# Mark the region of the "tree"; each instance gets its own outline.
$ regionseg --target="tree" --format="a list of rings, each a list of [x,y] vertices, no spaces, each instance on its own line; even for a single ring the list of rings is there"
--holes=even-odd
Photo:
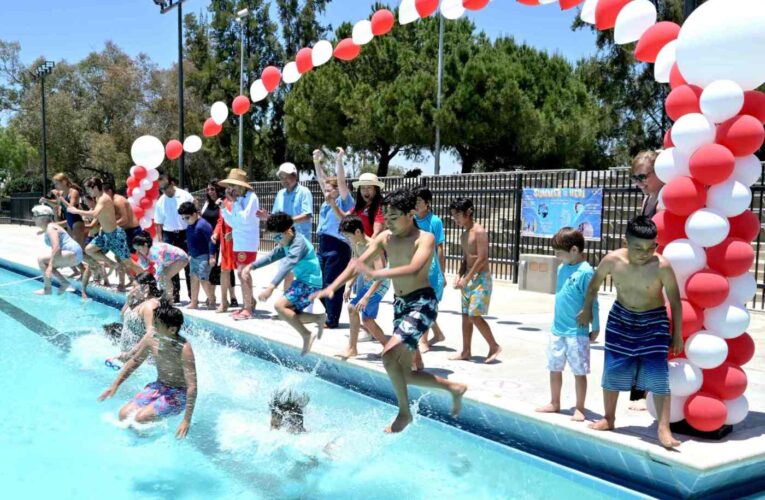
[[[26,170],[30,163],[36,156],[34,148],[21,136],[14,129],[7,127],[0,127],[0,185],[5,185],[14,179],[22,178],[26,177]]]

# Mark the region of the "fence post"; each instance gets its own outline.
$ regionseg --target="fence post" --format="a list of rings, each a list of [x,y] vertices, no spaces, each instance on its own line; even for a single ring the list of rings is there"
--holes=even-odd
[[[516,171],[515,194],[515,203],[513,227],[513,283],[518,285],[519,277],[519,265],[520,255],[521,233],[522,190],[523,182],[523,174],[521,170]]]

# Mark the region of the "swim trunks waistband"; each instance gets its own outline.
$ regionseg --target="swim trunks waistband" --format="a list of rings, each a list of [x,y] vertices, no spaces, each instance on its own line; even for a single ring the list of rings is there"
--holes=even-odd
[[[432,288],[428,287],[424,287],[413,291],[405,295],[395,295],[394,299],[399,299],[408,302],[424,297],[429,298],[436,298],[435,292]]]

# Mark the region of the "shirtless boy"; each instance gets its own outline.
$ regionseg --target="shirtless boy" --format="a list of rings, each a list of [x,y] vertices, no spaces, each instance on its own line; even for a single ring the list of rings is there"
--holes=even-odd
[[[473,326],[477,328],[489,346],[489,351],[484,363],[488,364],[494,362],[502,350],[496,341],[489,325],[483,317],[488,313],[492,290],[493,282],[488,260],[489,243],[487,233],[483,227],[473,219],[474,211],[472,200],[460,197],[453,201],[450,205],[451,216],[457,225],[465,229],[461,236],[461,243],[463,250],[463,259],[453,287],[462,290],[462,317],[463,351],[449,358],[455,360],[470,360]]]
[[[679,289],[670,263],[655,252],[657,231],[654,223],[646,216],[637,216],[628,223],[626,234],[627,248],[612,251],[601,260],[590,283],[583,308],[576,318],[579,325],[589,324],[592,318],[592,305],[606,276],[610,273],[617,291],[617,300],[610,311],[606,327],[605,363],[602,384],[604,395],[605,417],[589,426],[596,430],[614,430],[615,414],[619,391],[629,391],[634,386],[638,389],[652,392],[658,420],[658,439],[663,446],[669,449],[681,444],[672,435],[669,427],[670,409],[670,394],[667,358],[669,349],[677,355],[683,351],[682,324],[682,309]],[[671,335],[662,291],[665,291],[672,312],[673,330]]]
[[[393,385],[399,408],[399,414],[385,431],[390,433],[403,431],[413,418],[408,403],[408,384],[446,390],[453,396],[452,416],[456,417],[461,409],[463,396],[468,387],[422,371],[412,372],[413,356],[422,335],[431,326],[437,315],[437,299],[429,281],[429,271],[435,248],[435,240],[432,234],[419,230],[414,221],[416,197],[409,189],[401,188],[386,195],[383,202],[385,221],[388,228],[380,233],[368,246],[367,250],[328,287],[318,293],[318,297],[331,297],[335,291],[335,283],[345,283],[360,272],[376,280],[390,279],[395,292],[394,309],[394,333],[383,349],[383,363]],[[388,255],[390,267],[386,269],[374,269],[370,266],[384,253]]]
[[[107,195],[111,197],[114,203],[117,220],[117,225],[125,231],[129,250],[131,254],[136,253],[133,244],[133,239],[143,231],[139,223],[127,198],[115,192],[112,184],[108,182],[103,182],[103,190]],[[119,282],[117,291],[125,291],[125,270],[121,265],[118,270],[118,276]]]
[[[123,383],[151,354],[156,361],[157,381],[149,384],[129,402],[120,409],[119,420],[123,420],[135,414],[135,422],[142,423],[154,421],[176,415],[185,410],[185,414],[176,432],[176,437],[184,438],[188,432],[197,397],[197,386],[195,360],[191,345],[185,338],[179,335],[184,319],[180,310],[172,306],[169,302],[163,301],[154,312],[153,335],[149,332],[140,342],[136,353],[122,368],[113,384],[99,396],[99,402],[111,398]]]

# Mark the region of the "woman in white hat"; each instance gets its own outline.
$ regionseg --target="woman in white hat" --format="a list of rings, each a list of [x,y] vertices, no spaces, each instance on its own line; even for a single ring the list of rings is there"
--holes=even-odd
[[[378,176],[372,173],[363,173],[356,182],[353,182],[353,187],[357,189],[356,196],[356,200],[354,208],[348,212],[343,212],[335,209],[341,220],[345,215],[353,214],[359,216],[362,222],[365,234],[370,237],[374,237],[382,231],[384,227],[384,219],[382,211],[382,197],[381,190],[385,187],[384,183],[379,180]]]

